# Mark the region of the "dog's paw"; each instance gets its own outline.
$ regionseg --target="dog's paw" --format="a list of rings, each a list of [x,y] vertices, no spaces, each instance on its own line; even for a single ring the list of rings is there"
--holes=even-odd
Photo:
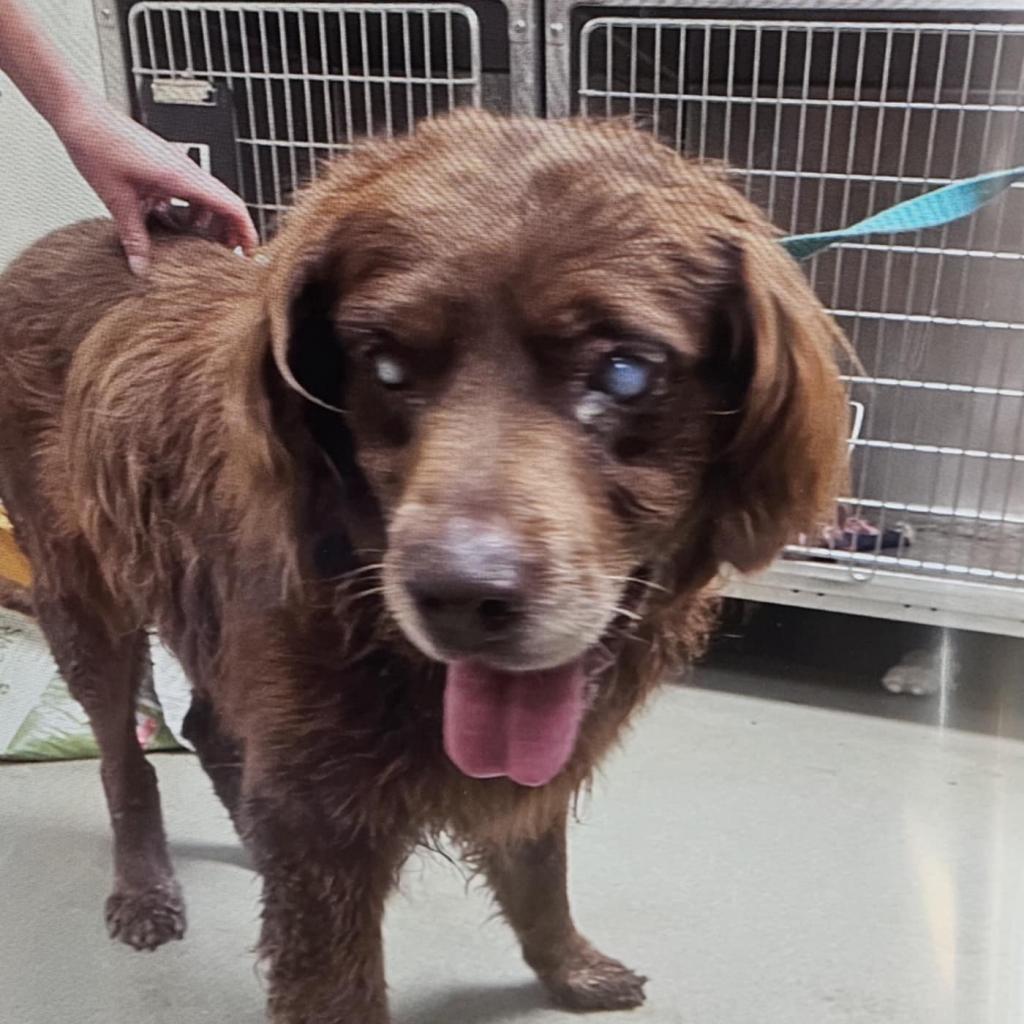
[[[173,882],[141,890],[115,890],[106,903],[106,922],[110,937],[141,951],[152,951],[170,941],[182,939],[185,933],[185,909],[179,885]]]
[[[648,979],[635,973],[616,960],[605,956],[592,949],[585,949],[572,958],[559,969],[546,975],[542,979],[553,997],[560,1005],[568,1009],[582,1012],[633,1009],[645,1002],[644,987]]]

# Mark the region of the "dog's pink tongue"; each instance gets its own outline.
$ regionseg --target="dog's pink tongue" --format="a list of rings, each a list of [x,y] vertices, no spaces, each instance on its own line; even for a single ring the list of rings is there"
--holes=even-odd
[[[556,776],[572,755],[584,709],[585,677],[580,661],[562,667],[534,672],[513,673],[494,670],[466,660],[448,666],[444,705],[444,741],[447,754],[462,772],[474,778],[508,777],[524,786],[542,786]]]

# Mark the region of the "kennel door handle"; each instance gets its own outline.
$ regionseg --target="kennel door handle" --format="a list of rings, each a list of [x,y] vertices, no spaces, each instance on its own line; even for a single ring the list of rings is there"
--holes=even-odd
[[[845,228],[831,231],[789,236],[782,239],[781,243],[796,260],[803,260],[838,242],[874,234],[900,234],[945,225],[971,215],[1016,183],[1024,180],[1024,166],[1007,170],[992,172],[950,183],[935,190],[902,202]]]

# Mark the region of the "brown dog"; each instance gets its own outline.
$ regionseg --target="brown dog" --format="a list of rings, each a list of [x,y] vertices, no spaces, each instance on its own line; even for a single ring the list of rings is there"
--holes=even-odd
[[[763,565],[829,502],[843,461],[844,401],[832,355],[839,334],[761,215],[724,182],[623,125],[511,121],[472,112],[422,126],[413,140],[367,144],[306,191],[261,265],[194,239],[160,239],[151,282],[131,278],[105,221],[60,230],[31,249],[0,280],[0,490],[34,568],[36,609],[68,684],[92,717],[115,836],[115,887],[106,911],[111,934],[142,949],[182,936],[183,907],[166,848],[156,783],[132,732],[133,697],[147,666],[144,627],[153,624],[181,659],[196,690],[188,731],[264,877],[263,952],[268,963],[271,1018],[279,1024],[381,1024],[387,1020],[380,931],[383,904],[404,856],[423,837],[451,833],[489,882],[531,965],[558,1000],[575,1009],[626,1007],[641,1003],[643,980],[590,946],[572,924],[565,888],[565,826],[569,801],[666,669],[697,650],[709,619],[707,587],[723,562],[747,571]]]

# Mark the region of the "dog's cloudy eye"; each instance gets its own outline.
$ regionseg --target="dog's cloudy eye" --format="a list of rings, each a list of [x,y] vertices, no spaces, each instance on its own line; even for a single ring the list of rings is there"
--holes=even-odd
[[[599,389],[616,399],[626,400],[638,397],[648,391],[651,383],[652,367],[646,360],[622,355],[612,355],[603,366],[597,382]]]
[[[379,382],[388,388],[400,388],[406,384],[408,376],[407,369],[398,359],[391,355],[381,353],[374,356],[373,361],[375,374]]]

